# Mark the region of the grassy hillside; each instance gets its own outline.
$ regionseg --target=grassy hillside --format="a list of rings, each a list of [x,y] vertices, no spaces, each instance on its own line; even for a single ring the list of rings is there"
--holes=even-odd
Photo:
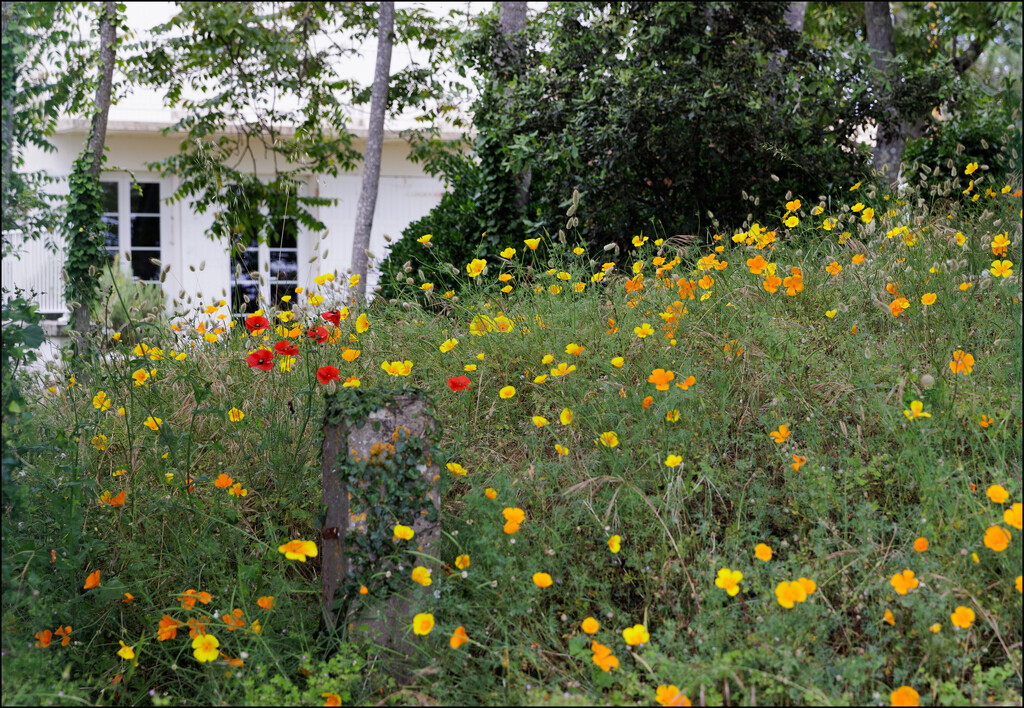
[[[760,221],[703,247],[647,234],[630,253],[584,249],[586,233],[565,244],[545,240],[459,267],[467,285],[456,294],[437,292],[411,273],[407,301],[342,310],[336,326],[319,314],[345,307],[348,285],[330,277],[255,331],[228,318],[218,302],[184,304],[175,324],[143,323],[100,364],[45,374],[26,414],[3,430],[22,446],[3,517],[3,702],[238,703],[364,702],[470,704],[718,704],[1021,701],[1021,209],[1019,181],[995,182],[983,169],[942,189],[885,196],[864,184],[840,199],[751,206]],[[370,646],[325,636],[320,630],[318,556],[297,562],[278,549],[293,539],[319,542],[322,395],[346,384],[364,389],[414,385],[430,396],[443,434],[443,565],[418,592],[405,626],[420,653],[409,661],[421,670],[401,686],[380,670],[395,659]],[[363,576],[358,603],[375,603],[396,584],[382,573]],[[408,543],[388,539],[402,570],[424,580]]]

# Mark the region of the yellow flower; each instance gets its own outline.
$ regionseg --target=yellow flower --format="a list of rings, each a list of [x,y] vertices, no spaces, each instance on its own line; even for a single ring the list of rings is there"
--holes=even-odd
[[[557,367],[550,370],[551,377],[559,377],[564,376],[576,370],[576,365],[569,365],[565,362],[560,362]]]
[[[516,389],[510,385],[502,388],[499,392],[499,396],[503,399],[508,399],[514,397],[516,393]]]
[[[417,566],[412,572],[411,577],[413,581],[425,587],[432,585],[431,571],[423,566]]]
[[[510,247],[505,249],[500,253],[501,257],[506,259],[510,259],[515,256],[516,252],[515,248]]]
[[[523,241],[530,249],[535,251],[539,245],[541,238],[535,238],[533,239],[527,239]]]
[[[412,361],[406,360],[403,362],[397,361],[392,362],[384,361],[381,366],[382,369],[392,376],[407,376],[409,375],[414,364]]]
[[[775,590],[778,602],[783,608],[790,609],[798,602],[805,602],[807,595],[804,585],[797,581],[790,582],[784,581],[778,584]]]
[[[108,410],[112,407],[112,403],[105,393],[105,392],[101,390],[94,397],[92,403],[97,410],[104,411]]]
[[[1013,527],[1019,530],[1022,530],[1022,504],[1018,502],[1012,505],[1009,509],[1004,510],[1004,522]]]
[[[585,347],[572,343],[571,343],[565,347],[565,353],[568,354],[578,356],[581,354]]]
[[[410,527],[400,524],[396,524],[393,530],[393,541],[402,540],[411,540],[414,535],[414,530]]]
[[[975,172],[979,167],[979,163],[975,162],[971,162],[966,166],[964,174],[969,176]]]
[[[432,630],[435,624],[434,616],[430,613],[418,613],[413,620],[413,630],[415,634],[422,636],[428,635]]]
[[[192,641],[193,652],[196,659],[201,662],[208,662],[216,660],[219,656],[219,652],[218,648],[220,644],[218,639],[211,634],[197,634]]]
[[[158,430],[162,422],[162,418],[156,418],[152,416],[148,416],[144,424],[147,427],[154,431]]]
[[[830,319],[835,317],[837,313],[837,310],[827,310],[825,313],[826,317],[830,318]]]
[[[487,264],[484,259],[473,259],[467,266],[467,272],[471,278],[478,277],[483,271]]]
[[[124,642],[119,640],[120,646],[121,648],[117,651],[117,655],[123,659],[127,660],[131,660],[135,658],[135,653],[132,647],[128,646]]]
[[[669,454],[666,458],[664,464],[671,468],[678,466],[682,463],[682,457],[678,455],[673,454]]]
[[[612,431],[602,432],[599,439],[601,444],[612,449],[620,443],[616,432]]]
[[[609,550],[613,553],[618,554],[621,548],[621,537],[618,535],[614,535],[609,538],[608,543]]]
[[[937,297],[935,293],[927,293],[922,296],[921,301],[924,306],[929,306],[935,303]]]
[[[228,417],[229,421],[234,422],[240,422],[244,417],[244,412],[239,409],[232,407],[228,412]]]
[[[953,625],[958,628],[965,629],[969,629],[975,620],[975,614],[973,610],[964,606],[958,606],[951,615],[951,620]]]
[[[933,623],[929,628],[929,631],[934,634],[938,634],[941,630],[941,624],[937,623]]]
[[[532,579],[535,585],[543,589],[552,585],[552,577],[547,573],[541,572],[533,573]]]
[[[997,277],[1010,277],[1013,273],[1012,268],[1013,264],[1011,260],[994,260],[989,271],[992,276]]]
[[[596,634],[600,627],[599,621],[592,617],[588,617],[582,622],[581,627],[583,631],[588,634]]]
[[[739,591],[739,583],[743,577],[741,571],[734,571],[727,568],[721,568],[718,572],[718,576],[715,581],[716,586],[726,591],[731,596],[735,596]]]
[[[912,401],[909,410],[904,410],[904,415],[908,420],[912,420],[923,417],[931,417],[931,414],[923,411],[923,401]]]
[[[462,554],[457,556],[455,560],[455,565],[458,569],[463,570],[470,566],[470,556],[467,554]]]
[[[542,416],[533,416],[532,419],[533,424],[538,428],[546,426],[550,424],[548,420]]]
[[[637,646],[649,642],[650,636],[643,624],[637,624],[632,627],[627,628],[622,631],[622,635],[627,644],[631,646]]]
[[[432,237],[432,234],[426,234],[417,239],[418,242],[422,244],[429,244]]]
[[[567,408],[563,408],[559,415],[560,423],[564,426],[570,425],[573,421],[574,415],[573,411]]]
[[[616,368],[622,368],[624,364],[624,358],[620,356],[618,357],[614,357],[611,361],[612,366]]]
[[[780,444],[786,440],[789,436],[790,432],[787,425],[781,424],[777,430],[769,433],[776,444]]]
[[[367,316],[364,312],[357,317],[355,324],[355,328],[357,333],[365,333],[369,328],[369,321]]]
[[[792,215],[786,218],[784,222],[787,227],[792,228],[796,227],[799,223],[799,219],[796,215]]]
[[[644,338],[654,333],[653,328],[647,323],[642,323],[642,325],[634,328],[634,332],[638,338]]]
[[[895,617],[890,609],[886,608],[883,615],[883,621],[892,626],[896,625],[895,624]]]
[[[305,562],[307,557],[315,557],[319,554],[316,544],[312,541],[304,541],[296,539],[282,545],[278,547],[279,552],[285,554],[286,558]]]
[[[428,282],[424,282],[426,283],[421,284],[420,289],[425,291],[429,291],[433,289],[434,285],[435,284]]]
[[[771,560],[773,556],[773,551],[770,546],[760,543],[755,546],[755,557],[763,562],[767,562]]]
[[[466,476],[467,471],[461,464],[457,463],[447,463],[446,466],[448,470],[457,476]]]
[[[873,220],[874,216],[874,209],[869,207],[864,209],[861,215],[861,220],[865,223],[869,223]]]

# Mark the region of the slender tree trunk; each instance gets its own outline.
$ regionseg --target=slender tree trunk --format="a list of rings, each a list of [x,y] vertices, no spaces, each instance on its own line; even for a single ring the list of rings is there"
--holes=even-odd
[[[873,153],[873,161],[875,169],[886,177],[890,185],[896,183],[903,153],[907,140],[905,124],[890,101],[890,89],[879,94],[879,100],[888,104],[884,106],[888,119],[885,123],[878,125]],[[864,4],[868,44],[872,52],[872,61],[878,72],[886,78],[886,82],[890,87],[901,79],[894,68],[893,61],[895,53],[892,19],[888,2],[869,1]]]
[[[111,0],[107,0],[103,5],[100,21],[100,36],[99,57],[100,77],[95,96],[95,111],[93,115],[90,134],[86,150],[90,158],[89,167],[90,178],[98,182],[100,178],[104,154],[105,139],[112,93],[113,73],[116,57],[116,38],[117,16],[116,3]],[[72,329],[80,337],[89,330],[90,320],[90,302],[79,302],[73,310],[71,317]],[[99,272],[94,276],[99,279]]]
[[[521,76],[521,52],[516,44],[510,38],[525,30],[527,17],[527,1],[506,1],[499,2],[501,31],[506,40],[505,45],[497,58],[498,63],[509,69],[517,76]],[[516,177],[516,191],[515,206],[520,213],[525,209],[529,201],[529,192],[532,179],[532,169],[528,164]]]
[[[366,291],[368,251],[378,191],[385,115],[393,41],[393,33],[395,13],[393,0],[380,3],[377,55],[372,89],[367,141],[364,157],[364,170],[361,190],[358,202],[352,254],[351,270],[360,276],[356,291],[360,298],[365,298]]]

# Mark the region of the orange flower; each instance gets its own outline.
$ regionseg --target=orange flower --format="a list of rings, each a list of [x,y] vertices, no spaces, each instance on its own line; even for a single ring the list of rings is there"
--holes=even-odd
[[[38,648],[46,648],[50,646],[53,634],[50,629],[46,629],[36,633],[35,636],[38,640],[35,645]]]
[[[193,609],[197,600],[204,604],[209,604],[212,598],[211,594],[207,592],[197,592],[193,589],[190,588],[185,591],[179,599],[183,609]]]
[[[464,626],[459,626],[454,631],[450,639],[450,647],[453,649],[458,649],[469,640]]]
[[[805,456],[801,456],[794,454],[793,457],[793,462],[791,466],[795,472],[799,472],[801,466],[806,463],[807,459]]]
[[[920,699],[919,693],[911,687],[904,685],[890,693],[890,701],[892,706],[905,706],[907,707],[920,705],[919,699]]]
[[[94,588],[99,586],[100,580],[101,570],[96,570],[88,575],[84,587],[86,590]]]
[[[762,283],[764,289],[770,293],[774,294],[782,283],[782,279],[773,274],[769,274]]]
[[[186,624],[190,628],[189,635],[190,638],[194,638],[197,636],[202,636],[206,634],[207,626],[202,618],[193,617],[188,619]]]
[[[667,391],[669,388],[669,384],[675,377],[674,373],[657,367],[648,378],[648,382],[654,384],[659,391]]]
[[[914,550],[920,553],[926,552],[929,546],[929,542],[927,538],[923,537],[918,537],[914,542],[913,546]]]
[[[242,619],[244,612],[240,609],[236,608],[230,613],[225,613],[222,616],[223,621],[228,625],[228,630],[233,631],[246,626],[246,622]]]
[[[695,385],[696,381],[695,376],[691,375],[681,382],[676,383],[675,386],[683,390],[688,390],[689,387]]]
[[[228,488],[232,486],[235,481],[225,473],[221,473],[215,482],[215,486],[219,488]]]
[[[898,594],[905,595],[912,589],[919,587],[919,581],[912,570],[907,569],[892,576],[890,583]]]
[[[274,596],[263,596],[258,598],[257,603],[259,607],[265,610],[271,610],[274,606]]]
[[[780,444],[786,440],[789,436],[790,432],[787,425],[783,424],[779,426],[778,430],[770,432],[769,434],[776,444]]]
[[[593,662],[604,672],[610,672],[611,669],[619,667],[619,661],[616,657],[612,655],[610,648],[595,641],[596,642],[592,642],[591,649],[593,653],[592,658]]]
[[[164,641],[175,638],[178,630],[184,625],[165,613],[159,623],[159,628],[157,637],[159,641]]]
[[[581,627],[584,632],[591,635],[597,633],[600,627],[599,621],[592,617],[588,617],[582,622]]]
[[[72,631],[71,625],[66,627],[62,625],[54,632],[54,636],[59,636],[63,637],[61,642],[61,646],[66,646],[70,641],[70,635]]]
[[[984,428],[988,428],[994,421],[986,415],[983,414],[978,421],[978,425]]]
[[[1010,532],[998,526],[993,525],[987,528],[984,538],[984,545],[995,552],[1000,552],[1005,551],[1009,544],[1011,537]]]
[[[691,706],[692,702],[674,685],[659,685],[656,690],[656,700],[659,705],[664,706],[676,707],[683,706]]]
[[[972,372],[972,368],[975,363],[974,357],[970,354],[962,350],[957,350],[953,352],[952,360],[948,363],[954,374],[959,374],[968,375]]]
[[[335,707],[342,706],[342,700],[340,694],[326,692],[321,694],[321,697],[325,699],[324,707]]]
[[[1009,509],[1004,510],[1003,518],[1005,523],[1019,530],[1022,530],[1022,504],[1019,502],[1013,504]]]
[[[973,610],[964,606],[958,606],[951,615],[951,621],[956,628],[969,629],[973,623],[976,617]]]
[[[910,307],[909,301],[903,297],[897,297],[889,306],[891,313],[894,317],[898,317],[903,312]]]
[[[653,396],[648,396],[643,399],[642,406],[645,410],[649,408],[653,401]]]

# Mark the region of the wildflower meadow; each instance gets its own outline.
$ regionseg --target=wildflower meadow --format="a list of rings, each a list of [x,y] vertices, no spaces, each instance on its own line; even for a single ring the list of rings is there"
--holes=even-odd
[[[864,180],[826,197],[790,194],[783,204],[753,203],[744,229],[697,240],[638,228],[630,250],[591,242],[575,219],[588,207],[577,193],[568,202],[569,234],[539,237],[460,263],[406,268],[399,298],[359,301],[345,272],[324,273],[280,310],[234,317],[222,299],[175,303],[172,318],[137,318],[120,331],[98,322],[87,355],[23,371],[33,349],[5,327],[5,364],[18,388],[5,391],[5,461],[3,532],[3,704],[308,705],[378,704],[635,705],[835,704],[948,705],[1020,703],[1022,652],[1021,183],[964,160],[942,186],[929,171],[890,193]],[[350,621],[326,632],[321,603],[321,447],[327,394],[414,388],[431,404],[437,426],[441,537],[436,558],[419,555],[412,519],[395,512],[379,541],[393,562],[369,566],[344,599]],[[384,601],[398,588],[413,599],[397,630],[412,650],[399,656],[352,632],[360,607]],[[431,285],[455,267],[461,286],[454,291]],[[420,262],[430,263],[434,237],[422,235]]]

